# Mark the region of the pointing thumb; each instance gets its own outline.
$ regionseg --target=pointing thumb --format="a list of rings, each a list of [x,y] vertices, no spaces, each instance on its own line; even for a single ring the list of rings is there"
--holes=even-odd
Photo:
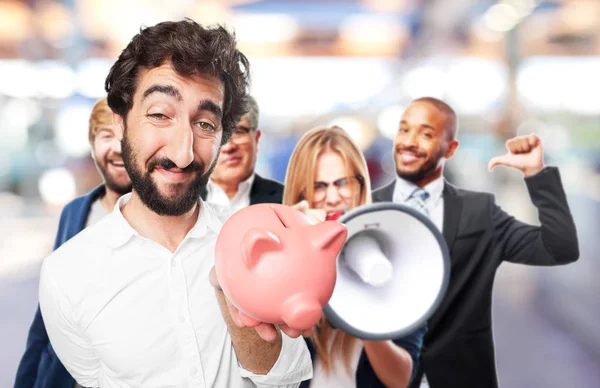
[[[504,156],[498,156],[493,158],[489,161],[488,168],[489,171],[492,171],[496,166],[501,165],[510,166],[510,164],[508,160],[507,155],[502,155]]]

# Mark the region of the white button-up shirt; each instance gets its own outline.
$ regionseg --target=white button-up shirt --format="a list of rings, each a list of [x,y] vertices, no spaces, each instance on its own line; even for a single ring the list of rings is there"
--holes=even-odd
[[[441,232],[443,229],[444,207],[443,195],[444,183],[444,177],[440,177],[426,185],[423,189],[429,193],[429,198],[424,202],[430,219],[437,227]],[[393,202],[406,205],[410,196],[418,186],[411,182],[398,177],[396,179],[393,196]]]
[[[120,210],[129,198],[129,194],[119,200],[113,212],[94,225],[86,229],[56,250],[43,262],[40,283],[40,307],[51,343],[64,366],[80,384],[87,387],[207,387],[298,386],[301,381],[312,377],[312,366],[309,352],[302,338],[292,339],[282,333],[282,348],[278,360],[267,375],[256,375],[243,369],[238,363],[227,328],[208,277],[213,264],[216,238],[228,213],[218,206],[201,202],[198,220],[174,253],[155,242],[141,236],[127,223]]]
[[[250,205],[250,194],[253,183],[254,182],[255,174],[251,174],[249,178],[244,181],[239,183],[238,187],[238,191],[234,197],[230,200],[227,194],[211,180],[208,181],[207,188],[207,194],[206,201],[217,204],[226,206],[231,210],[231,214]]]

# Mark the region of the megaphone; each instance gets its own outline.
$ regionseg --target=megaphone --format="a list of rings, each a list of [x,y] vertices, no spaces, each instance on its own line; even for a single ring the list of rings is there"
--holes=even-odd
[[[342,215],[338,220],[346,226],[348,234],[345,244],[337,258],[337,278],[332,296],[323,311],[330,325],[358,338],[368,340],[386,340],[400,338],[409,334],[424,324],[436,310],[446,292],[450,274],[450,260],[448,247],[443,236],[430,219],[414,209],[407,206],[390,202],[362,205]]]

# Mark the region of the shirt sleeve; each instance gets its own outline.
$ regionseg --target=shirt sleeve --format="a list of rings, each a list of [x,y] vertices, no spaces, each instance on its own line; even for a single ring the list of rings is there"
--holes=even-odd
[[[420,359],[423,342],[424,337],[427,332],[427,324],[425,324],[410,334],[404,337],[397,339],[393,340],[394,343],[399,346],[406,350],[410,355],[412,359],[412,369],[410,381],[411,383],[413,381],[420,366]]]
[[[60,361],[79,384],[86,387],[94,387],[98,386],[97,376],[100,369],[100,361],[80,329],[72,320],[72,309],[57,284],[46,262],[42,265],[39,290],[40,309],[50,341]]]
[[[258,375],[246,370],[239,366],[242,377],[250,379],[257,387],[277,387],[294,388],[299,386],[301,382],[312,378],[313,372],[312,362],[309,351],[303,338],[291,338],[281,331],[282,339],[282,347],[278,359],[267,375]]]

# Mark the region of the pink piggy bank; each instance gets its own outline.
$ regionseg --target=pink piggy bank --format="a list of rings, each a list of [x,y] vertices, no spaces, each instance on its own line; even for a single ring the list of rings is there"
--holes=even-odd
[[[301,330],[310,329],[319,322],[323,308],[331,298],[336,280],[336,259],[346,240],[348,231],[340,222],[328,221],[314,225],[299,211],[287,206],[275,204],[256,204],[235,212],[224,224],[216,241],[215,262],[217,277],[226,297],[240,312],[239,318],[248,326],[255,326],[262,322],[274,324],[285,324],[294,329]]]

